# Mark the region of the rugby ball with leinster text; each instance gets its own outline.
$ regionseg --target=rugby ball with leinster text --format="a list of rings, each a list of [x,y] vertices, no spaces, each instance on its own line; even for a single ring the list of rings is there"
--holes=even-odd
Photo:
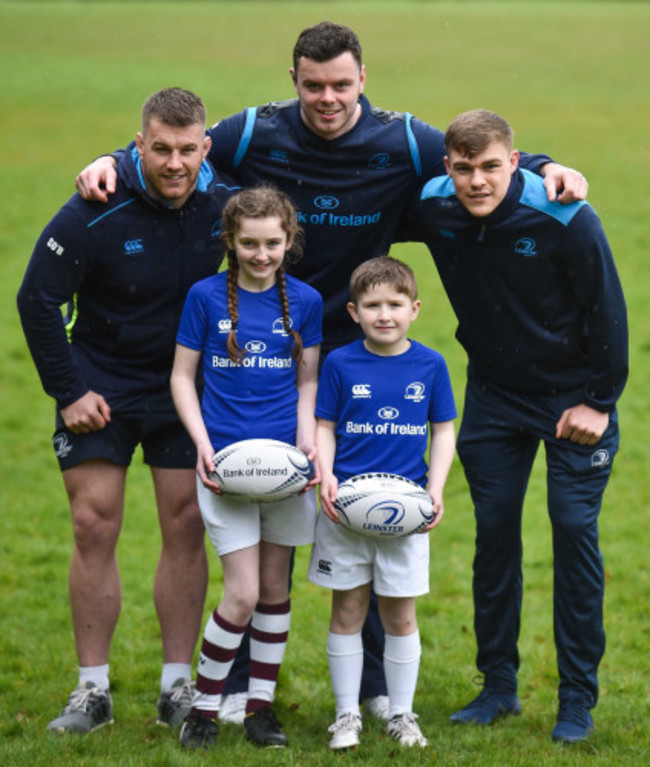
[[[386,473],[369,473],[354,476],[338,485],[338,497],[333,504],[339,515],[340,523],[355,533],[372,538],[401,537],[420,532],[435,519],[432,501],[428,493],[418,484],[402,476]]]
[[[294,446],[284,442],[271,439],[248,439],[231,444],[216,453],[213,459],[215,470],[210,474],[210,478],[217,482],[225,494],[235,499],[259,502],[274,502],[297,494],[303,490],[314,475],[314,469],[312,464],[301,450]]]

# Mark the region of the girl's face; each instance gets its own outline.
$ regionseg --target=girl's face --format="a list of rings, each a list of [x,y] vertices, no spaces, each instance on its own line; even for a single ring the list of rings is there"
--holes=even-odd
[[[265,218],[242,218],[232,244],[239,264],[238,285],[243,288],[255,292],[260,292],[271,287],[275,281],[275,273],[282,264],[286,251],[290,249],[291,242],[278,217],[269,217]]]

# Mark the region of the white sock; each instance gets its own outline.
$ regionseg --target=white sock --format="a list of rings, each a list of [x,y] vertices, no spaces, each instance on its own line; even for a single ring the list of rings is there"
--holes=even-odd
[[[172,687],[173,683],[180,679],[191,679],[191,663],[164,663],[162,668],[161,679],[161,691],[169,691]]]
[[[349,712],[360,715],[359,696],[363,666],[363,646],[361,632],[350,635],[344,635],[328,632],[327,643],[327,650],[328,662],[336,704],[336,716]]]
[[[79,680],[78,684],[81,685],[89,681],[94,683],[94,685],[103,690],[109,690],[109,664],[104,665],[89,667],[79,667]]]
[[[421,651],[421,647],[419,631],[417,629],[414,633],[404,636],[385,635],[384,668],[389,699],[389,718],[403,713],[412,712],[413,708],[413,700],[417,683]]]

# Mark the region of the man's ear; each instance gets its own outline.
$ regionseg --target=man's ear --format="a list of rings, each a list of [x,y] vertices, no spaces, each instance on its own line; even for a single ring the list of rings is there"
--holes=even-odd
[[[512,150],[510,157],[510,166],[511,174],[515,172],[518,168],[520,155],[519,151],[515,149],[516,150]]]

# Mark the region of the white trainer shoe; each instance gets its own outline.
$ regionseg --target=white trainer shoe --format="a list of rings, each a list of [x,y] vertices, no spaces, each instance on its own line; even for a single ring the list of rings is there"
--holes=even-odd
[[[328,732],[333,735],[329,743],[329,748],[333,750],[355,748],[359,743],[359,734],[362,729],[362,720],[360,715],[349,712],[338,715],[333,724],[328,728]]]
[[[386,728],[389,735],[398,741],[401,745],[410,747],[417,746],[424,747],[428,745],[428,740],[423,736],[419,726],[416,721],[417,715],[411,712],[407,712],[393,717],[389,720]]]

